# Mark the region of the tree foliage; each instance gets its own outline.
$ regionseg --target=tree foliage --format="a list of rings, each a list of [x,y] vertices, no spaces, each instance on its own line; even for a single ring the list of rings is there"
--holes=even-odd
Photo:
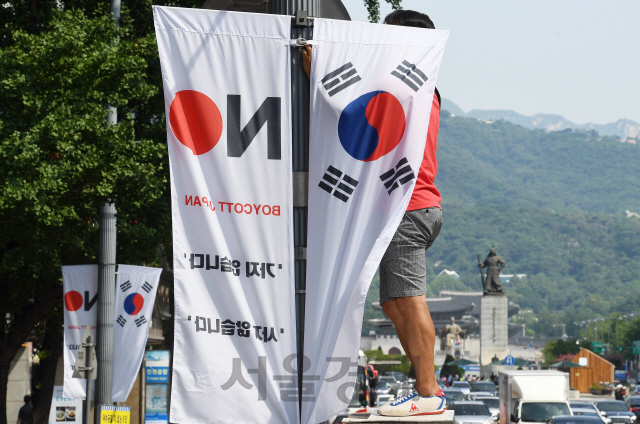
[[[158,247],[170,240],[170,216],[168,212],[166,150],[164,144],[145,137],[143,129],[150,124],[136,122],[136,109],[150,102],[159,93],[158,86],[150,83],[147,77],[149,52],[155,50],[153,36],[133,37],[130,25],[117,30],[110,17],[100,13],[90,18],[78,10],[49,10],[49,23],[34,31],[16,28],[4,34],[4,46],[0,51],[0,231],[0,313],[11,318],[0,322],[0,423],[5,421],[6,380],[11,360],[31,331],[48,317],[50,322],[58,322],[62,310],[61,264],[97,263],[97,208],[103,202],[117,202],[118,211],[118,260],[122,263],[157,263],[162,252]],[[107,104],[119,108],[118,125],[106,125]],[[44,341],[54,337],[61,343],[59,328],[52,328],[55,334],[48,339],[45,326]],[[45,405],[52,398],[50,393],[42,397]],[[55,339],[40,347],[56,346]]]
[[[378,23],[380,19],[380,7],[379,0],[364,0],[365,7],[367,8],[369,22],[374,23]],[[384,0],[390,4],[393,10],[398,10],[402,9],[401,4],[402,0]]]
[[[488,123],[474,119],[453,117],[446,110],[442,113],[438,151],[439,173],[435,184],[442,193],[443,226],[441,233],[427,253],[428,296],[437,296],[440,290],[478,291],[482,289],[476,255],[485,256],[492,244],[507,261],[506,274],[528,274],[524,279],[515,278],[504,285],[508,298],[531,312],[514,320],[526,323],[527,333],[561,337],[561,327],[552,325],[564,323],[570,337],[586,336],[585,327],[573,325],[577,321],[635,312],[640,306],[640,219],[626,217],[623,213],[626,209],[640,211],[640,197],[634,194],[640,184],[640,147],[585,131],[565,131],[554,133],[528,129],[503,121]],[[365,319],[382,317],[382,311],[372,311],[366,305],[364,330],[372,329]],[[377,300],[379,283],[376,277],[372,283],[367,303]],[[461,279],[436,275],[445,269],[457,271]]]

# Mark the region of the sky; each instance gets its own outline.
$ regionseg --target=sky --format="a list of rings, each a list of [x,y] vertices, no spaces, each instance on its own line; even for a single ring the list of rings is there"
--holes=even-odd
[[[438,28],[450,31],[437,83],[440,93],[467,112],[473,109],[510,109],[525,115],[540,113],[558,114],[577,124],[591,123],[604,124],[626,118],[640,123],[640,0],[597,1],[591,0],[402,0],[402,8],[417,10],[428,14]],[[343,0],[353,21],[368,22],[363,0]],[[381,18],[391,11],[390,5],[381,0]]]

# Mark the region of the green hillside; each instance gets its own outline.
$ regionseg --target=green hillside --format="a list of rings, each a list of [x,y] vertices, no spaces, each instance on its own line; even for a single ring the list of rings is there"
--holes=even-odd
[[[439,173],[436,184],[442,193],[444,201],[457,201],[467,206],[478,203],[507,204],[540,208],[551,208],[557,211],[611,213],[622,214],[626,209],[640,212],[640,145],[621,143],[617,138],[600,136],[594,132],[568,130],[555,132],[532,130],[504,121],[488,123],[471,118],[450,117],[449,112],[443,111],[438,146]]]
[[[484,258],[492,244],[508,263],[505,273],[528,274],[527,279],[515,280],[504,286],[509,298],[524,308],[532,308],[537,321],[531,320],[529,328],[541,334],[555,334],[554,323],[567,323],[569,335],[578,331],[570,323],[575,320],[637,311],[640,307],[640,219],[625,217],[624,210],[640,212],[640,146],[621,143],[616,138],[602,137],[593,132],[567,131],[553,133],[526,129],[503,121],[488,123],[469,118],[451,117],[443,111],[438,153],[440,169],[436,184],[443,195],[443,230],[427,255],[429,296],[437,296],[439,290],[482,290],[476,261],[478,253]],[[367,301],[377,300],[379,283],[376,276],[372,284]],[[454,270],[460,274],[460,280],[450,277],[434,277],[444,269]],[[370,331],[366,319],[380,315],[367,307],[363,335]]]

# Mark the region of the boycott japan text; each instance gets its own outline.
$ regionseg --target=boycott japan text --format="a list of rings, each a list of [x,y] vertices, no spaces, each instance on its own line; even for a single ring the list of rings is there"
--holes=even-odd
[[[185,195],[185,206],[197,206],[206,207],[212,211],[216,211],[215,203],[218,203],[220,207],[220,212],[253,215],[251,214],[269,216],[267,215],[280,216],[280,205],[267,205],[248,203],[223,202],[221,201],[215,202],[205,196],[198,197],[200,196]]]

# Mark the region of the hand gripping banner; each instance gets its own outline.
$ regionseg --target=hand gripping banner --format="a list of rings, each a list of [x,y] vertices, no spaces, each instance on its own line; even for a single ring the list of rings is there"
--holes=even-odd
[[[311,79],[311,107],[307,281],[304,352],[310,362],[303,375],[303,387],[309,387],[302,405],[302,423],[318,423],[343,410],[352,398],[357,369],[357,358],[366,294],[380,261],[408,206],[423,156],[436,81],[448,31],[315,19]]]
[[[294,275],[292,221],[290,49],[289,45],[291,17],[163,7],[154,7],[154,17],[163,76],[171,175],[175,292],[175,336],[170,421],[184,423],[293,423],[299,421],[295,361]]]

